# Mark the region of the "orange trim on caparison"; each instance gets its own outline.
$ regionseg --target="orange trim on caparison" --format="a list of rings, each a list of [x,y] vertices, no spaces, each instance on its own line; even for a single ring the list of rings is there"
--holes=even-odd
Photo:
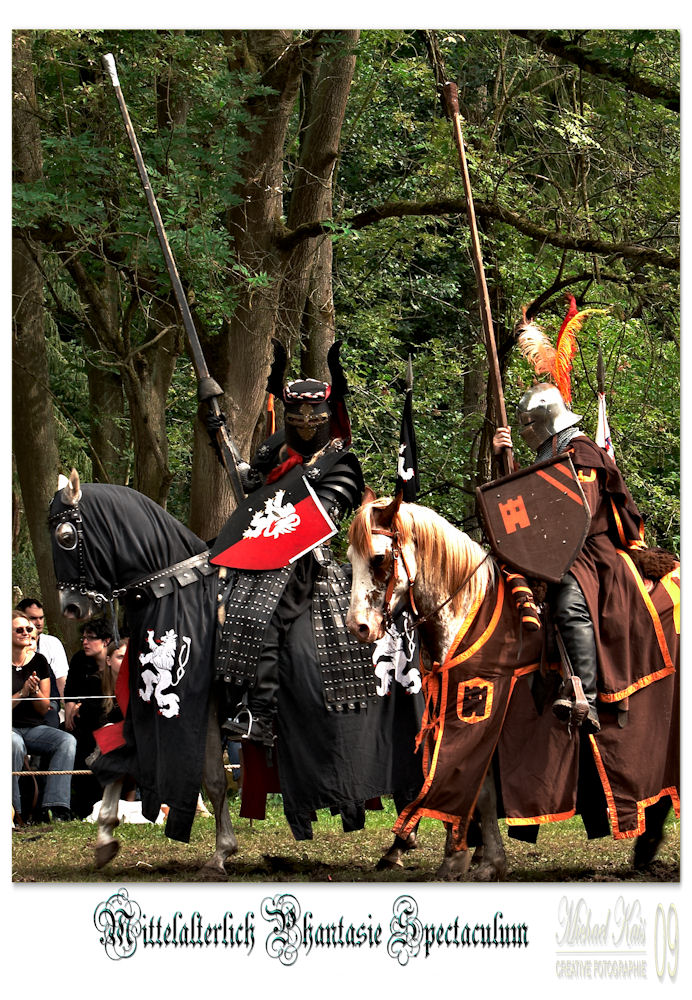
[[[576,808],[562,813],[548,814],[532,817],[519,818],[507,817],[506,822],[508,826],[518,826],[539,825],[547,823],[556,822],[571,818],[576,815]]]
[[[513,673],[513,677],[518,678],[525,676],[534,672],[540,669],[540,663],[536,662],[520,667],[516,668]]]
[[[445,660],[442,669],[447,670],[467,660],[477,652],[488,640],[494,632],[501,615],[504,603],[504,580],[499,575],[498,582],[497,602],[490,620],[486,628],[480,637],[462,653],[457,655],[451,655],[459,646],[463,637],[471,624],[468,616],[454,642],[450,648],[450,652]]]
[[[680,635],[680,569],[675,569],[663,577],[659,581],[668,594],[673,605],[673,612],[674,624],[677,634]]]
[[[431,757],[427,739],[424,748],[423,768],[427,771],[421,790],[414,800],[402,810],[393,828],[394,832],[403,837],[407,836],[416,824],[419,812],[418,804],[427,793],[434,778],[438,761],[442,737],[444,730],[444,720],[446,708],[449,677],[448,673],[439,674],[440,694],[440,703],[438,717],[439,722],[437,735]],[[422,723],[427,723],[430,718],[425,718]],[[426,708],[426,717],[428,713]]]
[[[616,550],[623,559],[637,585],[643,600],[652,620],[658,643],[660,648],[664,663],[669,668],[674,669],[674,665],[668,648],[660,618],[647,591],[643,580],[636,568],[630,556],[625,552],[620,549]]]
[[[643,523],[640,523],[639,532],[639,538],[631,540],[627,538],[618,509],[612,496],[610,499],[611,507],[619,536],[624,547],[627,548],[635,548],[644,546],[644,530]]]
[[[464,820],[460,817],[442,813],[417,805],[427,792],[432,782],[434,776],[432,768],[430,773],[426,777],[421,791],[412,802],[402,810],[391,831],[404,839],[410,833],[423,815],[452,823],[452,829],[457,839],[460,825]],[[498,731],[497,738],[488,757],[488,761],[479,782],[476,794],[471,804],[466,818],[462,842],[458,850],[467,850],[466,836],[469,824],[474,811],[493,756],[497,747],[516,682],[514,675],[510,680],[510,687],[505,706],[505,710]],[[434,754],[434,766],[436,767],[444,725],[441,723],[436,742]],[[444,703],[446,708],[449,674],[445,673],[440,680],[444,680]]]
[[[609,704],[616,703],[636,692],[661,679],[675,672],[675,667],[672,665],[663,668],[638,680],[626,688],[616,692],[608,694],[599,692],[598,696],[598,700]]]
[[[670,796],[676,816],[680,817],[680,803],[678,790],[674,785],[663,789],[651,797],[636,802],[637,817],[636,828],[632,830],[621,831],[619,827],[618,816],[614,798],[601,756],[593,734],[589,734],[589,738],[595,762],[606,798],[613,831],[613,838],[618,839],[630,839],[640,836],[645,830],[645,809],[665,796]]]

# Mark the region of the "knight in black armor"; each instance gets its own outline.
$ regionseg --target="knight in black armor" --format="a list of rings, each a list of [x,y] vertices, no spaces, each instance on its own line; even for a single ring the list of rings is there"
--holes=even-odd
[[[312,604],[316,582],[331,558],[325,545],[317,545],[287,565],[265,571],[230,569],[218,598],[223,622],[217,652],[218,667],[227,682],[229,716],[222,724],[222,730],[231,740],[248,740],[271,748],[274,743],[281,653],[293,624]],[[350,426],[344,400],[348,389],[339,358],[339,343],[334,344],[327,355],[332,384],[312,379],[303,379],[283,384],[286,356],[283,346],[274,341],[274,359],[266,390],[284,404],[284,429],[272,434],[259,448],[250,464],[241,464],[239,470],[248,495],[247,510],[261,509],[267,486],[288,492],[298,473],[304,477],[334,526],[360,503],[364,486],[360,464],[350,449]],[[223,554],[238,534],[236,526],[244,511],[236,511],[219,535],[212,549],[212,561],[224,566]]]

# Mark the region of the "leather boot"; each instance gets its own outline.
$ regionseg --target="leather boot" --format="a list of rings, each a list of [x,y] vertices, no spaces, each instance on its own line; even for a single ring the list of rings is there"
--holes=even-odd
[[[578,708],[578,700],[574,697],[574,686],[567,681],[553,705],[553,713],[564,721],[571,721],[591,732],[600,732],[597,705],[597,656],[593,625],[584,595],[573,575],[568,572],[559,584],[551,588],[549,595],[553,619],[573,671],[580,683],[588,706],[586,714]]]

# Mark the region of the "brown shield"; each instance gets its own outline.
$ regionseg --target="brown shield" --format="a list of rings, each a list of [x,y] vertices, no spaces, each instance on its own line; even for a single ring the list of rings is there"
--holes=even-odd
[[[586,539],[591,519],[588,505],[569,455],[562,454],[476,488],[477,499],[486,534],[491,547],[498,558],[526,575],[557,583],[571,566]]]

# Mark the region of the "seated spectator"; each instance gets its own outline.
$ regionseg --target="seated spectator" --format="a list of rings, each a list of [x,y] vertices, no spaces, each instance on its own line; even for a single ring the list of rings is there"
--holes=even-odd
[[[128,638],[123,638],[118,641],[113,641],[108,645],[106,653],[106,668],[102,674],[102,689],[104,697],[100,726],[104,726],[118,722],[123,719],[123,714],[115,699],[115,688],[121,665],[128,647]],[[130,775],[124,779],[120,798],[126,801],[134,801],[136,797],[136,785],[134,780]]]
[[[45,724],[60,726],[60,703],[63,697],[66,678],[68,671],[68,662],[64,647],[59,638],[45,632],[45,613],[41,601],[31,596],[20,601],[17,606],[17,610],[23,613],[35,627],[38,644],[37,649],[47,660],[51,669],[51,707],[46,714]]]
[[[34,649],[36,630],[32,623],[20,612],[12,613],[12,771],[22,771],[26,754],[38,754],[48,757],[50,769],[54,771],[69,771],[73,769],[77,742],[72,735],[52,726],[45,725],[44,718],[50,707],[50,668],[45,657]],[[70,808],[71,774],[56,774],[47,776],[43,797],[41,820],[63,822],[72,819]],[[21,816],[21,802],[18,777],[13,775],[12,792],[14,812],[17,817]]]
[[[104,701],[101,725],[117,722],[123,719],[122,713],[115,699],[115,688],[121,665],[128,647],[128,639],[124,638],[119,641],[111,641],[106,650],[106,666],[102,676],[102,687],[103,693],[106,697]]]
[[[88,768],[86,761],[96,747],[93,731],[103,725],[104,699],[103,679],[107,669],[106,657],[109,645],[112,640],[112,628],[104,619],[94,619],[82,624],[82,649],[71,658],[65,688],[65,729],[75,735],[77,743],[76,758],[76,770]],[[72,809],[81,819],[90,814],[94,804],[101,796],[100,785],[94,775],[78,777],[72,788]]]

